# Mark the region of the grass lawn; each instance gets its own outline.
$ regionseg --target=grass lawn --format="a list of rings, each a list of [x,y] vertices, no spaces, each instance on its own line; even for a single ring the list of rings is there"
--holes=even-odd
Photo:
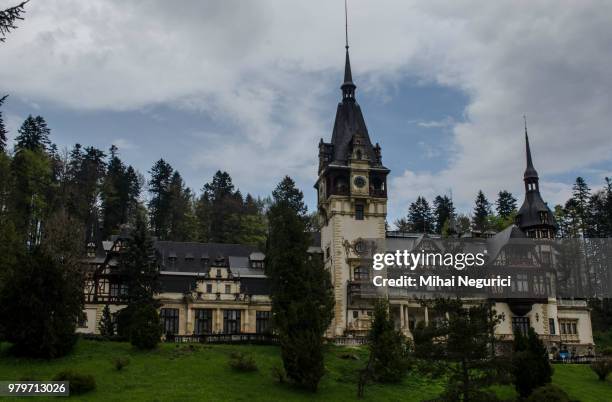
[[[271,375],[272,366],[281,364],[278,348],[272,346],[196,345],[192,348],[186,345],[162,344],[158,350],[150,352],[137,352],[127,343],[101,342],[80,340],[73,354],[65,358],[49,361],[13,358],[6,353],[6,346],[0,349],[0,380],[17,380],[21,378],[47,380],[60,370],[68,368],[95,376],[97,389],[80,397],[71,397],[70,400],[105,401],[297,401],[305,400],[338,401],[351,401],[356,399],[355,371],[365,364],[367,353],[363,348],[328,347],[326,354],[326,373],[316,394],[305,393],[284,384],[278,384]],[[555,369],[554,382],[564,388],[574,398],[584,401],[612,401],[612,381],[601,383],[586,365],[557,365]],[[364,401],[419,401],[436,397],[443,389],[443,381],[411,375],[398,385],[368,385]],[[231,351],[241,351],[249,353],[255,358],[259,368],[258,372],[242,373],[234,371],[227,366]],[[123,371],[116,371],[112,363],[112,357],[129,357],[131,362]],[[500,396],[508,397],[514,394],[507,386],[499,389]],[[359,360],[342,358],[346,354],[356,355]],[[38,396],[37,401],[46,400]]]

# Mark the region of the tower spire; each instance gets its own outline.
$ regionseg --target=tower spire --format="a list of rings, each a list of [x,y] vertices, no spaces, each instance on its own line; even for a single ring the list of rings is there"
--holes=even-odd
[[[348,11],[347,0],[345,0],[345,46],[346,54],[345,63],[344,80],[341,88],[343,95],[343,101],[355,101],[355,91],[356,87],[352,80],[352,74],[351,70],[349,53],[348,34]]]
[[[523,115],[524,119],[525,140],[526,146],[526,160],[527,164],[526,169],[524,174],[524,178],[537,178],[538,176],[537,172],[534,167],[533,164],[528,135],[527,126],[527,122],[526,115]]]

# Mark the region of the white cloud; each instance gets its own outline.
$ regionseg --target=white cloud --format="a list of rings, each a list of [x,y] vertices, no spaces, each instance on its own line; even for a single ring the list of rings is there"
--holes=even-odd
[[[339,84],[343,59],[343,5],[341,1],[286,2],[281,0],[243,1],[89,1],[66,0],[28,3],[26,19],[1,48],[3,61],[0,78],[9,93],[36,101],[52,101],[67,108],[133,110],[162,104],[201,111],[235,126],[235,133],[191,144],[191,163],[196,170],[205,167],[226,168],[241,182],[270,184],[280,175],[290,172],[309,184],[315,174],[318,137],[329,138],[335,105],[320,105],[320,95]],[[522,195],[523,148],[522,114],[527,112],[536,167],[542,176],[544,196],[550,202],[568,192],[545,177],[587,167],[593,163],[609,161],[611,152],[612,94],[612,3],[589,1],[574,2],[534,1],[523,7],[512,1],[427,2],[354,0],[349,2],[351,58],[360,96],[373,96],[387,103],[397,95],[393,88],[406,77],[458,88],[470,95],[464,121],[420,122],[421,127],[448,124],[453,133],[447,167],[438,172],[396,172],[391,182],[392,213],[399,215],[416,194],[452,191],[457,204],[469,206],[480,187],[492,198],[501,187]]]

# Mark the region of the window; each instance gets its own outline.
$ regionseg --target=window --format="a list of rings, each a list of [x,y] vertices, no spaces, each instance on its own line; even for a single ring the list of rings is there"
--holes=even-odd
[[[554,319],[552,318],[550,318],[549,321],[549,332],[551,335],[555,335],[556,334],[555,323]]]
[[[227,284],[225,286],[225,293],[227,294],[231,293],[231,285]]]
[[[195,334],[199,335],[212,333],[212,309],[195,309]]]
[[[257,311],[256,314],[256,333],[264,333],[269,332],[270,328],[270,311]]]
[[[87,328],[88,324],[87,314],[85,312],[81,312],[78,317],[78,321],[77,324],[79,328]]]
[[[226,334],[236,334],[240,333],[240,328],[241,310],[223,310],[223,332]]]
[[[360,203],[356,204],[355,205],[355,219],[358,220],[364,220],[364,205]]]
[[[512,281],[512,290],[518,292],[527,292],[529,291],[528,282],[527,278],[528,278],[527,274],[517,274],[516,277],[515,281]]]
[[[160,315],[163,327],[164,334],[178,334],[179,322],[179,310],[172,308],[162,308]]]
[[[513,332],[519,332],[523,334],[527,334],[529,329],[530,325],[529,317],[512,317],[512,324]]]
[[[211,293],[213,292],[212,285],[213,284],[206,284],[206,291],[207,293]]]
[[[577,335],[577,321],[575,320],[559,320],[560,333],[563,335]]]
[[[221,270],[222,269],[217,269],[216,272],[216,276],[217,278],[221,278],[222,277]]]
[[[357,319],[359,314],[357,310],[356,312],[355,309],[352,313],[354,319]]]
[[[251,261],[251,268],[256,269],[263,269],[264,267],[264,262],[262,261]]]
[[[367,268],[365,267],[359,266],[354,269],[354,280],[357,281],[368,281],[369,279],[369,273]]]

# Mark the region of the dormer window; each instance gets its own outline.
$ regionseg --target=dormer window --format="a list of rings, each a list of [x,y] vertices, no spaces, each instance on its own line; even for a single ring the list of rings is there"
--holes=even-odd
[[[540,215],[540,219],[541,223],[545,224],[548,223],[548,216],[547,212],[543,211],[538,215]]]
[[[222,276],[221,269],[217,269],[216,272],[216,276],[217,278],[221,278]]]
[[[364,220],[364,204],[360,203],[356,203],[355,206],[355,219],[358,220]]]

